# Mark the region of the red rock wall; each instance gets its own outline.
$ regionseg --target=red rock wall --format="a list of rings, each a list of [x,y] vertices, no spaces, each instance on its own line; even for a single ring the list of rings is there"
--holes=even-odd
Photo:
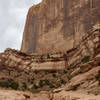
[[[21,50],[23,52],[33,52],[44,53],[61,51],[65,51],[72,48],[77,44],[78,44],[84,34],[95,24],[100,22],[100,11],[99,13],[100,7],[100,1],[98,0],[43,0],[43,2],[35,6],[32,6],[29,10],[27,17],[23,38]]]

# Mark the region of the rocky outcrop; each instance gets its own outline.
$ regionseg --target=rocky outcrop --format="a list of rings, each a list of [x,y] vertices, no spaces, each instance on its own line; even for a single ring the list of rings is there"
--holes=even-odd
[[[13,50],[8,48],[8,49],[5,50],[5,52],[0,54],[0,65],[1,67],[3,62],[3,65],[8,66],[15,67],[19,68],[23,70],[23,69],[27,69],[28,71],[28,69],[35,70],[63,70],[67,67],[65,58],[63,53],[55,54],[51,54],[41,55],[35,54],[29,55],[25,53],[19,52],[21,51]]]
[[[30,54],[21,52],[16,50],[8,49],[4,52],[0,54],[0,88],[2,91],[0,90],[0,100],[29,100],[80,100],[84,100],[82,99],[89,100],[99,100],[100,98],[100,25],[98,24],[96,25],[95,25],[88,31],[86,35],[85,34],[80,42],[80,43],[73,48],[65,52],[60,52],[43,54],[41,55],[37,53],[32,53]],[[12,91],[11,89],[17,90],[22,90],[20,91]],[[9,89],[11,90],[3,90],[4,89]],[[35,92],[37,94],[31,94]],[[22,91],[27,91],[25,92],[20,92]]]
[[[93,59],[96,55],[100,53],[100,48],[99,50],[100,44],[100,25],[98,24],[99,25],[94,25],[94,27],[89,30],[86,35],[83,36],[82,39],[78,45],[77,45],[73,48],[67,51],[68,66],[72,67],[73,65],[73,67],[76,66],[80,66],[82,62],[83,64],[85,61],[83,60],[89,60]]]
[[[82,39],[79,44],[69,50],[65,52],[61,51],[63,52],[49,53],[45,54],[31,53],[32,54],[25,53],[15,50],[9,49],[5,50],[5,52],[0,54],[0,61],[1,65],[2,63],[9,66],[15,66],[13,67],[17,66],[17,68],[25,69],[40,70],[63,70],[67,68],[77,68],[75,67],[79,66],[88,60],[88,61],[93,59],[96,55],[100,53],[100,24],[96,24],[98,25],[93,25],[95,26],[91,28],[83,38],[82,36]],[[84,67],[86,65],[83,65],[83,69]]]
[[[34,52],[43,53],[59,51],[65,51],[70,49],[76,46],[82,38],[87,31],[95,24],[100,22],[100,11],[99,13],[100,8],[100,4],[99,0],[59,0],[43,0],[43,2],[30,8],[28,14],[23,36],[23,40],[22,44],[21,51],[26,52]]]
[[[53,93],[50,94],[46,92],[37,94],[33,94],[29,93],[26,92],[26,93],[18,91],[16,92],[17,91],[7,90],[0,90],[0,100],[78,100],[76,99],[81,100],[83,100],[83,98],[86,100],[99,100],[100,96],[90,95],[87,94],[82,92],[81,94],[79,90],[79,92],[69,92],[63,91],[59,93],[51,94]]]

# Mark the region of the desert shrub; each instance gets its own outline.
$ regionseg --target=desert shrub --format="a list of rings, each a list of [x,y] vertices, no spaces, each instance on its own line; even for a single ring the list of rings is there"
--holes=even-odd
[[[64,79],[60,79],[60,82],[61,84],[65,84],[66,83]]]
[[[0,80],[0,87],[3,87],[8,88],[9,86],[9,81],[4,79],[5,78],[1,79]]]
[[[40,80],[39,82],[39,86],[42,87],[43,87],[44,83],[44,80]]]
[[[66,75],[67,79],[68,82],[72,77],[71,76],[71,72],[73,71],[69,70]]]
[[[11,71],[8,72],[9,76],[11,75]]]
[[[49,83],[49,88],[56,88],[55,85],[54,85],[51,83]]]
[[[9,87],[10,87],[15,90],[17,90],[19,87],[19,83],[13,80],[10,80],[9,83]]]
[[[81,61],[82,63],[86,63],[89,62],[90,58],[90,56],[84,56],[82,60]]]
[[[36,74],[38,74],[38,71],[36,70],[33,72]]]
[[[32,80],[29,78],[28,77],[27,82],[30,82]]]
[[[67,80],[69,81],[71,79],[71,75],[69,74],[67,74]]]
[[[61,83],[57,83],[56,86],[56,88],[59,88],[61,85]]]
[[[25,74],[29,75],[29,72],[25,71]]]
[[[15,81],[12,79],[7,79],[9,80],[5,79],[1,79],[0,82],[0,86],[3,87],[7,88],[11,88],[15,90],[17,90],[19,87],[19,83]]]
[[[26,90],[27,88],[27,84],[24,82],[23,81],[22,90]]]
[[[47,59],[50,59],[50,54],[47,54]]]
[[[65,75],[68,71],[69,70],[64,70]]]
[[[35,79],[33,77],[31,80],[30,78],[30,83],[33,84]]]
[[[37,92],[38,86],[35,84],[28,90],[33,93],[36,92]]]
[[[38,87],[35,83],[32,88],[34,89],[38,89]]]
[[[100,66],[100,62],[99,61],[98,66]]]
[[[72,87],[73,92],[74,91],[76,91],[80,85],[81,84],[78,84]]]
[[[96,76],[97,81],[98,79],[98,83],[100,86],[100,70],[99,70],[97,75]]]
[[[50,83],[48,79],[45,79],[44,81],[46,85],[49,85]]]
[[[19,74],[16,74],[15,77],[16,78],[20,76]]]
[[[52,75],[55,79],[56,78],[56,74],[53,73]]]
[[[42,61],[44,57],[44,55],[41,55],[40,58]]]
[[[49,74],[48,73],[48,71],[45,71],[45,75]]]

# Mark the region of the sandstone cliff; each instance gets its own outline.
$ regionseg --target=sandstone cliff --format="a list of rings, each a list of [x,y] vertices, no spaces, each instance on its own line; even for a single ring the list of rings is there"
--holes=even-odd
[[[26,52],[32,52],[45,53],[57,51],[65,51],[72,48],[77,44],[78,44],[84,34],[95,24],[100,22],[100,11],[99,13],[100,8],[100,4],[99,0],[59,0],[43,0],[43,2],[30,8],[28,13],[25,27],[24,31],[22,44],[21,51]]]

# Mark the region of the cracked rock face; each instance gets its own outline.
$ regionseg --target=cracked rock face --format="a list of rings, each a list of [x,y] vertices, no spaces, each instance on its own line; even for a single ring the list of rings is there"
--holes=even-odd
[[[26,23],[24,31],[22,44],[21,51],[26,52],[32,52],[45,53],[59,51],[65,51],[70,49],[79,43],[79,42],[84,34],[95,24],[100,22],[100,13],[99,8],[100,10],[100,4],[99,0],[59,0],[43,0],[43,2],[35,6],[32,6],[29,10],[27,17]]]

